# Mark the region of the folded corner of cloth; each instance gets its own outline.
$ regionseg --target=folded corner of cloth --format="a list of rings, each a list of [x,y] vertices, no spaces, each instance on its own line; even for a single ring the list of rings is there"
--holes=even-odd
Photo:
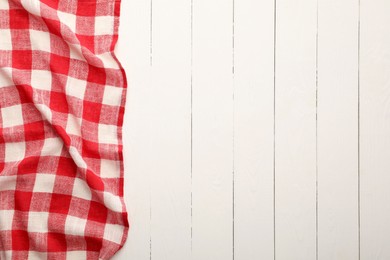
[[[110,259],[125,243],[129,228],[128,216],[123,197],[124,176],[122,130],[127,86],[126,74],[114,52],[118,36],[120,9],[120,0],[74,0],[70,1],[50,0],[0,0],[0,259]]]

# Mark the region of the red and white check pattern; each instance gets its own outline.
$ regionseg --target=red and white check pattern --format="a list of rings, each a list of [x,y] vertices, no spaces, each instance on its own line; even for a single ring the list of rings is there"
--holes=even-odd
[[[113,52],[117,41],[121,0],[0,0],[0,259],[108,259],[120,249],[126,240],[129,226],[123,196],[123,177],[122,128],[127,85],[125,72]]]

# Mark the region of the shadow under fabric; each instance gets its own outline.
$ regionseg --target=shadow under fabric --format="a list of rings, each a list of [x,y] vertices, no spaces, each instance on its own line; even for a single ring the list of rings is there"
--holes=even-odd
[[[117,41],[120,11],[120,0],[0,0],[0,259],[110,259],[126,242],[129,226],[126,208],[123,198],[123,179],[122,128],[127,86],[126,74],[113,52]]]

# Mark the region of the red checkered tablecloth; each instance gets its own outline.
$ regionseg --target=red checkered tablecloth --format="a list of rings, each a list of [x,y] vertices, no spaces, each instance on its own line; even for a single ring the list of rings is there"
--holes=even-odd
[[[126,239],[129,227],[123,196],[123,175],[122,130],[127,84],[125,72],[113,52],[117,41],[121,0],[0,0],[0,259],[108,259],[122,247]]]

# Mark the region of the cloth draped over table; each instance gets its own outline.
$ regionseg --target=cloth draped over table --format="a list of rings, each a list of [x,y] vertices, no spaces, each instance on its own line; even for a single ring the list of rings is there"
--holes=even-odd
[[[126,240],[129,227],[123,196],[123,158],[122,129],[127,86],[126,73],[113,52],[118,36],[120,9],[120,0],[0,0],[0,259],[108,259],[120,249]]]

